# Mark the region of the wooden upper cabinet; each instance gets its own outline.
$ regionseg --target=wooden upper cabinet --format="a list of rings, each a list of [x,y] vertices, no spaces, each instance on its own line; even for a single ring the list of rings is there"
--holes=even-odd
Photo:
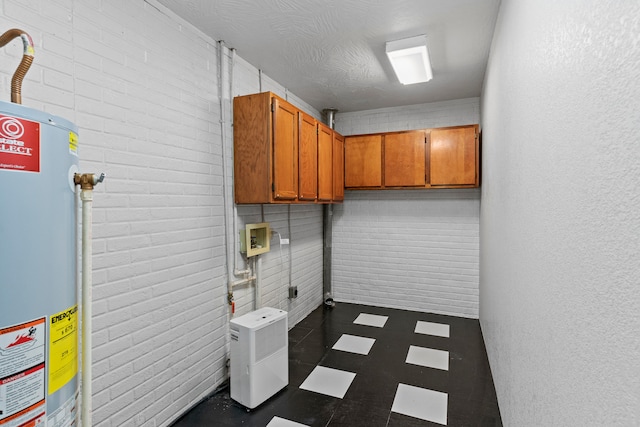
[[[477,137],[478,125],[464,126],[450,128],[432,129],[430,135],[430,185],[435,186],[477,186],[479,182],[478,178],[479,150]]]
[[[298,196],[300,200],[313,201],[317,199],[318,183],[318,162],[317,123],[316,119],[303,112],[299,111],[299,159],[298,163],[299,173],[299,194]]]
[[[333,196],[333,130],[326,125],[318,122],[318,200],[328,202],[332,200]]]
[[[298,192],[298,110],[286,101],[273,97],[273,151],[274,155],[273,164],[273,198],[276,200],[292,200],[297,198]]]
[[[382,186],[382,135],[376,134],[374,135],[352,136],[345,137],[344,159],[345,167],[345,187],[378,187]]]
[[[234,193],[236,203],[267,203],[271,201],[272,176],[271,172],[272,168],[272,125],[271,98],[269,93],[265,93],[234,98],[234,125],[233,129],[234,141]]]
[[[426,131],[412,131],[408,132],[386,134],[384,138],[384,183],[385,187],[403,186],[417,186],[424,187],[426,177],[425,173],[426,167]]]
[[[340,190],[334,182],[334,164],[337,160],[333,156],[334,136],[338,134],[312,117],[271,92],[265,92],[256,94],[235,97],[233,101],[234,115],[234,185],[235,203],[240,204],[288,203],[330,203],[334,201],[334,193]]]
[[[426,129],[411,131],[349,136],[345,137],[345,187],[357,189],[413,188],[455,188],[478,187],[480,183],[479,174],[479,155],[478,124],[443,128]]]
[[[333,137],[333,201],[344,201],[344,191],[345,187],[344,180],[344,136],[334,132]]]
[[[298,110],[286,101],[269,92],[237,97],[233,100],[234,112],[234,191],[236,203],[269,203],[296,200],[298,191]]]

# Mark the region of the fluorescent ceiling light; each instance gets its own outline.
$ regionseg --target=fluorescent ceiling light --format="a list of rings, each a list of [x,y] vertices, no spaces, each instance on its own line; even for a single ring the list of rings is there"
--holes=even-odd
[[[418,36],[386,43],[386,53],[400,82],[405,85],[430,81],[433,77],[426,43],[427,39],[425,35]]]

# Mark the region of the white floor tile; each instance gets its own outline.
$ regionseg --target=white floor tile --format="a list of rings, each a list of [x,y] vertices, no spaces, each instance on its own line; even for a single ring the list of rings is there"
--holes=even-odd
[[[356,319],[353,323],[358,324],[383,328],[388,318],[388,316],[375,315],[363,313],[361,313]]]
[[[295,422],[275,416],[271,420],[267,425],[266,427],[309,427],[305,424],[303,424]]]
[[[418,321],[414,332],[422,334],[438,336],[443,337],[449,337],[450,327],[446,324],[435,323],[422,321]]]
[[[309,376],[305,380],[301,385],[300,388],[306,390],[339,398],[343,398],[347,391],[356,374],[351,372],[334,369],[320,366],[316,366]]]
[[[375,339],[345,334],[344,333],[334,345],[331,349],[354,353],[365,355],[367,355],[375,342]]]
[[[449,352],[441,350],[434,349],[415,346],[410,346],[406,359],[406,363],[422,366],[444,370],[449,370]]]
[[[404,384],[399,384],[391,410],[394,412],[429,421],[445,425],[447,424],[447,414],[448,394],[436,391],[412,386]]]

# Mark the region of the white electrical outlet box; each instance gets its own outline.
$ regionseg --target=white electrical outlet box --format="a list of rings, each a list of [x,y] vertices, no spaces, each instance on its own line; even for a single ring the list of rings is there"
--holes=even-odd
[[[289,239],[287,238],[283,238],[279,240],[282,245],[288,245],[289,243]]]

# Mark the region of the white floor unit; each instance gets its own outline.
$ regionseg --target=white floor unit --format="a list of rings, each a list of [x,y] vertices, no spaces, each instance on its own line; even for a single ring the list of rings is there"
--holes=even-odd
[[[288,384],[288,331],[287,312],[278,309],[266,307],[231,320],[230,328],[231,332],[230,385],[231,398],[248,408],[252,409],[259,405]]]

